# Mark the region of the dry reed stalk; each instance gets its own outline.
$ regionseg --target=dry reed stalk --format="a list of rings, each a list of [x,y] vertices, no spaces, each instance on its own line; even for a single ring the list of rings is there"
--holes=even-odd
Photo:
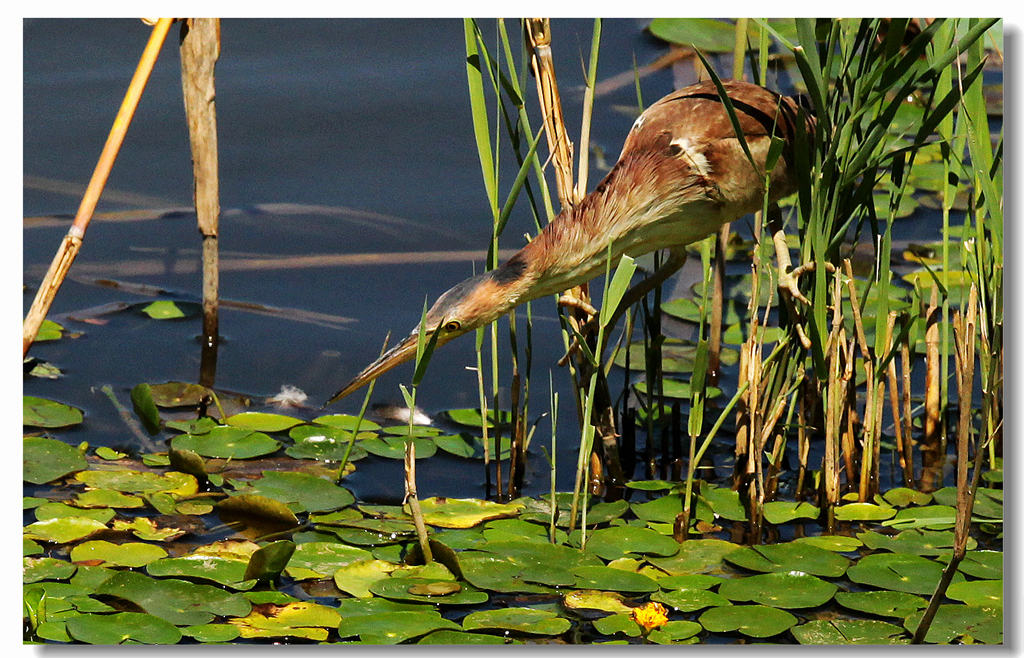
[[[930,492],[935,488],[937,478],[941,472],[944,451],[942,447],[943,439],[941,432],[941,381],[940,344],[939,323],[941,315],[938,300],[938,286],[933,284],[926,314],[926,329],[925,333],[926,349],[926,378],[924,432],[922,440],[922,463],[921,486],[923,491]]]
[[[805,379],[801,384],[801,389],[799,395],[799,402],[797,410],[798,468],[796,491],[796,501],[803,501],[804,483],[807,471],[809,450],[809,439],[807,429],[806,400],[809,393],[809,380]]]
[[[405,444],[404,470],[405,474],[405,497],[410,509],[422,553],[426,563],[432,562],[433,558],[425,524],[417,495],[415,468],[415,442],[410,438]]]
[[[877,468],[875,460],[875,447],[879,422],[875,412],[876,408],[875,400],[878,393],[875,381],[875,364],[873,355],[868,346],[858,302],[858,297],[850,259],[844,259],[843,265],[847,275],[847,283],[855,329],[855,333],[860,350],[866,378],[866,396],[864,410],[864,421],[862,433],[859,488],[859,500],[864,503],[871,498],[873,477]]]
[[[922,643],[960,563],[965,555],[974,503],[981,469],[981,444],[976,448],[974,458],[974,469],[970,484],[968,480],[968,462],[970,441],[978,301],[977,287],[972,283],[969,294],[966,321],[959,310],[954,314],[953,324],[955,343],[956,378],[958,387],[959,416],[957,434],[957,501],[953,551],[912,639],[913,644]]]
[[[833,287],[833,309],[832,326],[827,347],[829,356],[827,390],[825,416],[825,443],[822,469],[823,477],[824,502],[822,506],[825,510],[827,530],[832,533],[834,525],[834,507],[839,501],[839,435],[842,416],[841,402],[845,397],[845,388],[840,376],[840,346],[843,341],[841,290],[841,274],[836,270]]]
[[[742,485],[743,475],[746,471],[746,464],[751,455],[749,435],[749,408],[747,404],[749,397],[749,393],[744,393],[738,400],[735,421],[736,431],[734,453],[733,489],[738,489]],[[739,369],[738,382],[748,381],[750,369],[750,353],[751,347],[749,339],[739,346]]]
[[[219,276],[218,228],[220,211],[219,196],[217,127],[216,117],[215,68],[220,52],[220,24],[218,18],[190,18],[182,21],[180,44],[182,87],[192,155],[194,183],[194,201],[199,230],[202,237],[203,267],[202,305],[203,311],[203,336],[199,383],[212,388],[215,378],[218,340]]]
[[[900,352],[902,383],[902,420],[904,425],[903,432],[906,440],[904,444],[905,454],[902,460],[906,463],[904,476],[908,487],[914,487],[916,483],[914,476],[914,448],[911,399],[911,359],[909,341],[909,336],[900,344]]]
[[[122,144],[166,36],[174,19],[161,17],[154,26],[103,148],[71,227],[61,243],[39,288],[23,324],[23,356],[28,352],[49,309],[62,283],[81,248],[85,234]]]
[[[904,439],[903,426],[900,411],[900,399],[899,382],[897,376],[895,353],[887,364],[887,378],[889,390],[889,397],[893,421],[893,425],[898,457],[905,486],[912,486],[912,469],[908,470],[909,465],[906,459],[907,453],[905,442],[909,442],[909,436]],[[899,315],[899,311],[890,311],[887,321],[885,341],[885,353],[887,354],[894,349],[893,340],[896,320]]]

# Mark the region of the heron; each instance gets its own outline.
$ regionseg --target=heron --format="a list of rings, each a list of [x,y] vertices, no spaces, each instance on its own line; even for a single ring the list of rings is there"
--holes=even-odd
[[[497,268],[462,281],[443,293],[427,312],[422,325],[429,338],[436,334],[436,347],[490,323],[527,301],[564,292],[605,272],[607,259],[616,264],[622,255],[634,257],[665,248],[669,252],[664,266],[625,295],[620,310],[678,270],[685,260],[685,246],[717,232],[725,224],[762,208],[767,194],[771,203],[796,191],[794,155],[799,133],[813,134],[814,119],[797,100],[740,80],[719,81],[734,111],[731,116],[714,81],[699,82],[668,94],[641,113],[629,131],[618,160],[597,187],[578,203],[564,209],[531,241]],[[415,356],[420,326],[362,370],[325,404],[333,403]],[[803,300],[794,280],[805,268],[790,269],[787,250],[776,241],[781,289]],[[781,155],[767,172],[773,137],[781,141]],[[746,150],[734,131],[733,118],[738,122]]]

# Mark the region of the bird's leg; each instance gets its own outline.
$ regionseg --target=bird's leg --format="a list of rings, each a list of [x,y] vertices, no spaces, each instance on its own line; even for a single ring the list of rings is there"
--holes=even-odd
[[[811,349],[811,343],[805,333],[802,324],[795,318],[800,318],[794,300],[798,300],[810,306],[811,302],[799,290],[799,278],[806,272],[815,271],[816,263],[812,261],[794,268],[792,263],[781,217],[781,213],[777,204],[773,204],[769,207],[768,228],[771,233],[778,267],[778,285],[779,294],[794,320],[794,325],[801,343],[805,349]],[[825,263],[826,269],[834,272],[834,266],[830,263]]]
[[[610,318],[608,326],[614,326],[623,313],[631,306],[639,301],[652,290],[663,283],[669,277],[680,269],[686,263],[686,253],[684,247],[677,247],[668,249],[668,258],[655,272],[628,290],[624,295]],[[578,347],[578,339],[574,338],[566,354],[557,362],[563,367]],[[596,329],[599,318],[598,312],[593,310],[591,320],[580,330],[585,336],[587,331]]]

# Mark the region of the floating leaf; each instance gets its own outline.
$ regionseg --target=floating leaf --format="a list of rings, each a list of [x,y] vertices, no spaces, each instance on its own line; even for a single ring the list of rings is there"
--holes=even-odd
[[[683,543],[676,555],[664,558],[647,558],[650,563],[672,575],[708,572],[722,564],[723,558],[740,548],[737,544],[717,539],[693,539]]]
[[[198,304],[183,302],[177,302],[169,300],[159,300],[142,307],[141,311],[153,319],[158,320],[168,320],[184,318],[190,315],[196,315],[198,312]]]
[[[382,560],[372,559],[364,559],[351,562],[336,569],[333,578],[338,589],[358,598],[368,598],[372,596],[369,586],[384,578],[400,566],[394,563]]]
[[[154,615],[134,612],[121,612],[109,615],[101,614],[86,614],[74,616],[67,620],[66,625],[68,634],[75,639],[88,644],[101,645],[116,645],[131,642],[147,644],[176,644],[181,638],[181,633],[174,625]]]
[[[438,630],[461,630],[458,625],[444,618],[435,611],[396,611],[370,615],[364,615],[342,619],[338,627],[339,636],[343,638],[357,636],[366,644],[396,644]]]
[[[733,601],[750,601],[779,608],[808,608],[822,605],[830,600],[837,590],[836,586],[811,575],[798,571],[792,571],[787,573],[776,572],[728,580],[719,587],[719,594]]]
[[[261,581],[274,581],[279,578],[295,550],[296,544],[290,540],[277,540],[269,543],[261,547],[251,555],[244,577],[245,580],[254,579]]]
[[[333,628],[341,622],[341,617],[335,608],[308,601],[286,603],[281,606],[269,603],[260,605],[259,610],[254,610],[246,616],[228,619],[228,623],[238,627],[241,637],[246,638],[269,637],[297,637],[320,641],[326,640],[328,633],[327,628]]]
[[[692,396],[692,390],[688,381],[664,377],[661,383],[661,393],[663,397],[668,398],[684,400],[689,400]],[[719,397],[722,393],[721,389],[708,385],[705,390],[706,399],[713,399]],[[646,381],[638,381],[633,385],[639,395],[646,396],[648,392]]]
[[[654,592],[660,589],[655,581],[644,575],[604,566],[580,566],[573,570],[577,577],[574,587],[585,589],[594,589],[629,592]]]
[[[835,552],[849,552],[857,550],[863,543],[857,538],[838,535],[822,535],[820,536],[814,536],[804,537],[793,540],[796,543],[805,543],[825,550],[829,550]]]
[[[419,640],[416,644],[427,645],[477,645],[481,644],[490,645],[502,645],[516,642],[502,637],[481,633],[476,633],[448,630],[439,630],[430,633]]]
[[[956,583],[950,585],[946,594],[948,598],[963,602],[969,606],[993,608],[1003,608],[1003,580],[975,580]]]
[[[737,631],[745,635],[761,638],[774,636],[785,631],[797,623],[797,618],[788,612],[763,605],[730,605],[732,606],[711,608],[700,615],[699,623],[710,632],[726,632]]]
[[[299,580],[332,577],[338,569],[358,561],[372,559],[371,554],[367,550],[332,542],[308,542],[297,545],[293,554],[287,565],[286,572],[292,579]]]
[[[76,565],[64,560],[48,557],[37,558],[23,557],[23,582],[27,584],[43,580],[64,580],[70,578],[77,569]]]
[[[286,454],[297,459],[314,459],[324,461],[341,461],[348,452],[348,461],[356,461],[365,457],[368,453],[356,442],[349,448],[352,436],[351,431],[316,425],[301,425],[294,428],[289,432],[289,436],[295,441],[294,445],[286,449]],[[376,435],[371,432],[360,432],[357,439],[371,438]]]
[[[483,629],[509,631],[539,635],[559,635],[571,628],[571,621],[558,617],[556,613],[550,611],[528,608],[504,608],[498,609],[472,612],[463,619],[463,629],[468,630]]]
[[[333,510],[348,506],[354,502],[354,498],[350,492],[325,479],[309,474],[297,472],[262,471],[263,478],[247,481],[231,481],[240,493],[261,495],[288,504],[295,511],[323,512]]]
[[[474,444],[466,439],[461,435],[447,435],[434,437],[434,441],[437,447],[444,451],[457,457],[472,458],[476,452]],[[439,631],[431,636],[443,634],[446,631]],[[482,636],[486,638],[491,636]]]
[[[181,528],[173,527],[160,527],[153,519],[145,517],[135,517],[129,522],[127,521],[115,520],[112,526],[114,530],[121,531],[129,531],[135,536],[141,539],[149,541],[169,541],[186,534],[186,530]]]
[[[34,341],[34,343],[57,340],[63,336],[64,327],[58,323],[45,318],[40,326]]]
[[[90,518],[103,523],[107,523],[113,518],[115,514],[114,510],[108,509],[82,509],[62,503],[54,502],[46,502],[36,507],[34,513],[37,520],[44,520],[54,518],[73,517],[79,517]]]
[[[205,434],[194,435],[184,434],[173,437],[170,446],[176,450],[189,450],[205,457],[233,459],[243,459],[270,454],[277,451],[281,443],[261,432],[235,427],[218,426]]]
[[[479,408],[468,408],[466,409],[450,409],[445,412],[452,422],[462,425],[477,428],[481,427],[482,420]],[[510,424],[512,421],[511,413],[506,410],[501,410],[498,415],[498,424],[504,427]],[[495,410],[489,409],[487,412],[487,425],[490,429],[495,427]]]
[[[198,490],[198,483],[193,475],[172,471],[163,474],[128,470],[110,470],[108,471],[81,471],[74,478],[91,488],[112,490],[130,493],[147,493],[164,492],[179,497],[187,497],[195,494]]]
[[[951,528],[955,522],[956,514],[955,508],[947,505],[931,505],[923,507],[918,507],[899,510],[895,517],[882,524],[897,529],[917,528],[921,527],[939,530]]]
[[[771,523],[777,525],[789,522],[798,519],[815,519],[819,516],[820,512],[819,508],[806,502],[772,501],[764,504],[764,518]]]
[[[218,507],[223,511],[231,514],[253,516],[289,525],[299,525],[299,521],[292,510],[284,503],[262,495],[254,494],[236,494],[219,502]]]
[[[210,390],[200,384],[173,381],[159,384],[150,384],[150,394],[155,404],[159,407],[171,408],[186,406],[197,406],[202,402],[203,398],[210,395]],[[187,431],[195,433],[204,426],[208,428],[217,425],[212,419],[204,418],[191,422],[195,425]]]
[[[35,484],[41,484],[55,480],[68,474],[83,470],[88,467],[85,457],[76,448],[54,439],[39,437],[23,437],[23,477],[25,481]]]
[[[468,528],[488,520],[514,516],[525,506],[520,503],[507,503],[503,504],[485,500],[473,499],[461,499],[433,497],[419,501],[424,520],[427,524],[447,528]]]
[[[120,571],[98,586],[96,593],[114,596],[130,601],[148,613],[177,625],[192,625],[209,623],[216,616],[242,616],[249,613],[251,606],[248,600],[238,594],[227,592],[217,587],[206,585],[199,585],[176,579],[154,579],[137,572]]]
[[[204,624],[200,625],[187,626],[180,629],[182,635],[190,637],[199,642],[206,643],[225,643],[237,638],[240,634],[237,627],[229,624]]]
[[[624,603],[624,597],[618,593],[595,590],[574,590],[564,594],[563,603],[568,609],[578,609],[599,610],[614,613],[629,613],[633,608]]]
[[[895,509],[887,507],[883,507],[872,503],[851,503],[835,507],[835,519],[843,521],[882,521],[893,517],[897,513]]]
[[[728,554],[725,559],[731,563],[754,571],[767,572],[780,572],[801,571],[808,574],[827,577],[838,577],[843,575],[850,563],[849,559],[833,552],[804,543],[788,542],[790,543],[746,547]]]
[[[300,419],[280,414],[260,412],[244,412],[224,418],[224,423],[229,426],[261,432],[278,432],[286,430],[304,422]]]
[[[653,594],[651,600],[663,603],[681,612],[692,612],[709,607],[724,606],[730,605],[729,600],[722,595],[702,589],[679,589],[670,591],[664,591]]]
[[[933,531],[918,529],[909,529],[901,532],[894,537],[870,531],[859,533],[858,536],[869,549],[876,550],[882,549],[894,552],[933,556],[947,554],[952,550],[955,538],[953,531]],[[974,549],[978,542],[969,536],[967,546],[968,551]]]
[[[473,605],[485,602],[489,599],[488,594],[468,585],[462,586],[458,590],[441,593],[448,587],[440,588],[434,587],[438,581],[428,578],[409,577],[411,578],[397,577],[393,574],[388,578],[384,578],[372,584],[369,588],[373,594],[394,600],[427,603],[438,603],[450,605]],[[425,593],[434,591],[439,592],[435,594]]]
[[[355,431],[357,425],[358,417],[346,414],[332,414],[317,417],[310,422],[350,432]],[[370,420],[364,418],[358,425],[359,431],[376,431],[381,429],[380,425]]]
[[[828,620],[820,619],[792,628],[793,636],[802,644],[829,645],[856,644],[905,644],[910,642],[901,627],[886,622],[871,620]]]
[[[1002,579],[1003,571],[1003,553],[999,551],[988,551],[974,550],[967,553],[957,569],[963,573],[980,579]]]
[[[886,492],[882,495],[886,502],[896,507],[906,507],[910,505],[927,505],[932,499],[932,494],[904,487],[897,487]]]
[[[667,556],[675,554],[679,549],[679,544],[673,539],[646,528],[627,526],[614,526],[597,530],[588,537],[587,550],[606,560],[613,560],[629,553],[651,554],[658,556]]]
[[[986,608],[955,604],[944,604],[939,607],[924,639],[926,643],[949,644],[959,637],[967,636],[988,644],[1001,644],[1003,640],[1003,619],[1002,610],[998,608]],[[917,611],[908,616],[904,623],[905,628],[911,632],[915,632],[923,615],[923,611]]]
[[[467,551],[460,554],[460,563],[464,578],[477,588],[488,591],[512,593],[546,593],[550,591],[548,587],[539,584],[537,580],[569,585],[575,581],[575,576],[568,570],[556,564],[546,564],[518,559],[512,556],[504,556],[473,551]]]
[[[197,554],[193,553],[182,557],[160,559],[149,563],[146,568],[148,574],[155,577],[178,576],[193,579],[207,580],[236,589],[249,589],[256,584],[256,580],[245,580],[245,574],[249,559],[241,559],[225,556]]]
[[[134,567],[140,567],[167,556],[167,552],[163,548],[150,544],[131,542],[120,544],[100,540],[98,541],[88,541],[75,546],[71,550],[70,555],[72,562],[97,562],[111,566]]]
[[[79,409],[54,401],[27,395],[23,395],[23,425],[47,428],[55,428],[64,427],[81,423],[83,419],[82,413]]]
[[[404,459],[406,449],[405,444],[405,437],[387,436],[382,438],[371,438],[360,441],[359,446],[369,453],[381,457],[391,459]],[[436,446],[432,438],[413,438],[417,460],[429,458],[436,453]]]
[[[743,521],[747,520],[746,512],[739,498],[739,492],[727,488],[717,487],[706,482],[700,482],[700,495],[711,508],[716,516],[735,521]]]
[[[33,523],[24,528],[24,537],[31,539],[36,539],[59,544],[83,539],[106,529],[106,525],[96,520],[82,517],[63,517],[61,518],[53,518]]]
[[[904,618],[913,612],[926,606],[928,602],[918,596],[906,592],[884,591],[873,591],[869,592],[838,592],[835,596],[835,600],[844,607],[865,613],[888,617]]]
[[[846,575],[852,581],[889,590],[929,595],[933,593],[943,570],[942,565],[917,555],[890,553],[877,553],[863,557],[854,565],[849,568]],[[961,582],[965,578],[959,573],[955,573],[952,582]]]

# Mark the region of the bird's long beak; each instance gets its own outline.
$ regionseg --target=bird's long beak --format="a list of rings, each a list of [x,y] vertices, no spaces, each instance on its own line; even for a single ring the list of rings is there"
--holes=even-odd
[[[414,332],[384,353],[354,377],[349,383],[336,393],[325,403],[325,407],[346,396],[377,378],[381,375],[399,365],[414,358],[416,354],[417,342],[417,334]]]

